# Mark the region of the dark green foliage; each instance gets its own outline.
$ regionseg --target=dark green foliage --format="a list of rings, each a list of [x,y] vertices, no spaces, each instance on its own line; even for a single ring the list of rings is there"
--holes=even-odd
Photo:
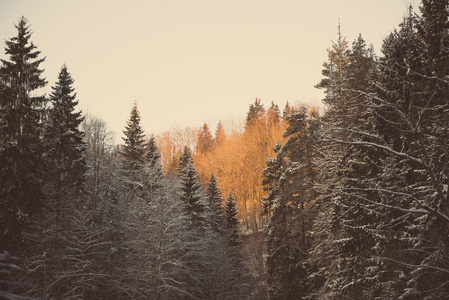
[[[231,247],[236,247],[242,244],[241,243],[239,235],[238,230],[239,221],[237,217],[238,212],[237,203],[231,191],[225,203],[224,213],[225,217],[225,225],[228,232],[229,238],[229,242]]]
[[[192,164],[193,164],[193,160],[191,151],[189,147],[185,146],[179,158],[179,163],[177,169],[178,175],[182,173],[184,169],[189,163]]]
[[[9,60],[1,60],[2,64],[0,71],[0,197],[0,218],[1,222],[0,231],[0,243],[3,247],[13,249],[24,241],[23,233],[31,225],[33,216],[37,215],[41,210],[43,205],[43,198],[41,184],[41,167],[42,145],[41,141],[42,121],[44,114],[45,96],[35,96],[35,90],[45,86],[47,82],[41,76],[43,70],[38,67],[46,58],[39,58],[40,52],[36,50],[36,46],[30,41],[31,33],[26,20],[23,16],[15,26],[18,32],[16,36],[6,41],[5,53],[9,56]]]
[[[310,245],[308,232],[311,228],[312,215],[304,208],[314,201],[315,195],[313,188],[315,173],[312,167],[312,163],[315,139],[314,134],[317,129],[316,124],[319,120],[307,117],[307,112],[305,108],[293,109],[287,119],[289,125],[284,135],[288,139],[284,145],[277,144],[274,148],[277,157],[267,160],[267,167],[264,171],[263,185],[268,194],[264,199],[264,208],[263,213],[270,217],[269,222],[266,228],[268,286],[270,299],[288,299],[294,297],[304,297],[308,289],[306,280],[307,276],[305,262]]]
[[[247,114],[245,126],[247,127],[251,125],[263,115],[265,111],[263,105],[261,104],[261,100],[256,98],[254,104],[251,104],[249,110]]]
[[[198,153],[200,153],[204,154],[209,152],[213,149],[214,145],[214,141],[211,133],[207,125],[208,124],[204,124],[198,134],[197,145],[196,149]]]
[[[59,219],[64,218],[64,210],[73,209],[74,199],[80,197],[84,182],[86,169],[85,157],[83,156],[86,146],[83,140],[84,133],[80,131],[80,125],[84,119],[81,115],[81,112],[75,112],[76,106],[78,102],[72,86],[74,82],[65,65],[61,69],[56,83],[50,96],[50,101],[52,105],[49,111],[44,133],[44,146],[45,152],[44,156],[45,168],[45,191],[47,199],[47,208],[51,211],[55,211]]]
[[[216,230],[220,229],[223,225],[224,219],[224,212],[222,203],[223,201],[222,197],[222,193],[218,186],[218,184],[215,176],[212,174],[209,181],[207,185],[207,195],[206,199],[209,205],[211,212],[210,221],[212,222],[213,226]]]
[[[360,38],[353,44],[352,49],[338,53],[340,43],[334,48],[335,54],[330,56],[332,65],[341,64],[338,68],[327,68],[323,73],[327,78],[319,85],[326,88],[326,103],[329,108],[324,117],[324,127],[320,134],[322,141],[321,150],[324,154],[318,161],[319,169],[317,189],[319,195],[315,207],[319,209],[314,226],[315,233],[309,264],[313,273],[309,275],[312,292],[308,298],[397,299],[447,299],[447,265],[442,258],[447,255],[448,207],[445,191],[447,187],[447,113],[447,84],[444,79],[447,71],[447,55],[441,55],[447,49],[448,1],[423,1],[421,19],[411,11],[402,24],[385,39],[382,49],[383,55],[377,64],[369,50]]]
[[[141,126],[140,121],[140,114],[137,107],[137,103],[135,103],[131,111],[129,121],[128,119],[124,132],[125,136],[123,139],[125,143],[121,151],[123,159],[123,169],[127,177],[131,177],[132,178],[142,165],[145,153],[145,147],[144,132]]]
[[[150,165],[148,166],[153,167],[155,167],[159,161],[161,156],[157,148],[156,141],[153,135],[151,137],[146,145],[145,150],[145,163]]]
[[[182,169],[182,173],[178,175],[179,177],[178,194],[188,213],[188,214],[192,219],[194,225],[199,228],[204,226],[205,218],[205,206],[203,202],[202,188],[200,180],[195,168],[191,162],[192,161],[187,160],[187,165]]]

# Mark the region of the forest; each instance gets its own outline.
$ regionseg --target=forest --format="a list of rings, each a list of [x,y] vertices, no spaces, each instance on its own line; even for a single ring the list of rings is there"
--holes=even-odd
[[[116,146],[104,120],[80,112],[73,78],[64,64],[48,96],[40,92],[47,83],[40,65],[45,59],[32,40],[32,32],[27,19],[22,16],[15,25],[18,35],[5,40],[5,59],[1,59],[0,74],[0,299],[386,299],[449,299],[449,0],[423,0],[418,10],[410,7],[400,24],[385,37],[379,57],[361,36],[350,44],[338,28],[338,37],[327,50],[328,60],[322,64],[322,80],[315,86],[324,92],[323,109],[288,103],[283,109],[274,103],[265,108],[259,98],[250,104],[245,121],[220,122],[216,128],[178,128],[154,136],[142,127],[138,102],[131,107],[128,120],[123,120],[123,142]]]

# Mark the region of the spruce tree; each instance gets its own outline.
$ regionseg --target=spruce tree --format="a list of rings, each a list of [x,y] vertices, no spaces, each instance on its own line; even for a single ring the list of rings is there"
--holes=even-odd
[[[241,245],[240,237],[238,231],[238,226],[240,222],[237,217],[238,212],[237,203],[234,196],[231,191],[228,196],[226,201],[224,210],[225,220],[225,225],[228,232],[229,238],[229,245],[232,247],[237,247]]]
[[[316,184],[318,210],[314,226],[315,235],[309,260],[312,271],[311,282],[311,297],[325,297],[336,298],[349,297],[363,299],[371,294],[375,297],[393,297],[382,295],[382,292],[391,292],[381,286],[386,282],[379,277],[373,278],[369,270],[376,269],[381,273],[382,266],[373,259],[376,243],[381,242],[373,230],[366,229],[376,227],[376,219],[371,206],[360,199],[366,197],[367,191],[375,182],[378,161],[380,157],[376,150],[365,147],[359,147],[352,143],[371,142],[375,135],[373,110],[370,106],[371,98],[367,96],[371,91],[375,63],[371,48],[367,48],[363,39],[359,36],[350,49],[339,32],[339,40],[329,52],[329,62],[324,64],[325,68],[323,72],[324,78],[317,87],[326,89],[324,102],[328,108],[323,118],[323,128],[319,133],[322,155],[317,160],[319,180]],[[366,132],[362,136],[359,132]],[[323,255],[328,260],[323,260]]]
[[[312,215],[305,208],[307,204],[312,204],[316,198],[313,189],[315,177],[315,171],[312,166],[316,140],[314,136],[317,129],[318,119],[308,118],[306,108],[292,110],[291,114],[287,118],[288,126],[284,135],[288,139],[284,145],[277,144],[274,148],[276,158],[267,159],[267,167],[264,171],[264,177],[262,181],[264,188],[268,193],[264,200],[264,214],[269,216],[269,222],[266,228],[268,284],[270,299],[287,299],[295,297],[304,297],[308,289],[306,280],[307,276],[305,263],[310,245],[310,234]]]
[[[178,167],[177,168],[178,176],[180,175],[188,164],[193,164],[193,160],[191,151],[189,147],[185,146],[180,156],[179,157]]]
[[[45,188],[49,209],[57,212],[58,219],[61,220],[69,207],[75,208],[72,205],[81,194],[85,177],[86,167],[84,156],[86,145],[83,140],[84,133],[80,131],[80,125],[84,119],[81,115],[81,111],[75,112],[77,103],[76,94],[72,86],[74,82],[65,64],[61,69],[56,83],[50,96],[50,100],[52,107],[50,108],[44,134],[46,181]]]
[[[265,109],[264,108],[262,103],[261,105],[261,100],[256,98],[254,104],[251,104],[249,110],[247,114],[245,126],[247,127],[252,125],[255,121],[260,119],[263,115],[265,113]]]
[[[152,134],[148,142],[145,146],[145,162],[151,166],[151,167],[155,167],[156,165],[159,161],[161,157],[161,156],[157,147],[156,140]]]
[[[222,197],[222,193],[218,185],[216,178],[214,174],[212,174],[209,181],[207,185],[207,201],[210,207],[212,214],[211,219],[214,229],[219,230],[223,226],[224,216],[223,208],[222,204],[223,200]]]
[[[43,198],[41,184],[41,167],[42,145],[41,135],[45,104],[45,96],[35,96],[36,90],[45,86],[47,82],[42,76],[43,69],[38,68],[45,58],[39,58],[41,52],[36,50],[36,46],[30,41],[31,31],[26,18],[22,17],[16,26],[18,35],[6,41],[5,53],[10,56],[8,60],[1,60],[2,65],[0,69],[1,92],[0,105],[0,200],[0,216],[1,224],[0,243],[3,247],[18,250],[17,246],[24,241],[23,233],[31,225],[33,216],[41,211],[43,204]]]
[[[197,152],[201,154],[205,154],[209,152],[213,149],[214,143],[214,141],[211,133],[207,125],[208,124],[204,124],[198,134],[197,143],[197,147],[196,145]]]
[[[185,206],[186,210],[188,214],[192,219],[194,226],[198,228],[203,228],[205,225],[205,206],[202,193],[202,187],[196,170],[192,163],[191,158],[190,160],[187,155],[186,158],[187,163],[183,168],[180,163],[180,168],[182,168],[182,172],[177,175],[179,176],[178,193],[180,199]]]
[[[145,147],[144,161],[143,162],[142,169],[139,173],[138,177],[138,181],[145,187],[143,190],[143,194],[145,194],[145,190],[149,194],[145,196],[141,196],[147,201],[151,201],[152,197],[152,193],[156,191],[162,187],[161,184],[163,176],[163,168],[160,162],[160,158],[161,156],[157,147],[156,142],[154,136],[152,136],[148,142]]]
[[[380,76],[376,101],[379,118],[377,124],[379,131],[389,147],[385,155],[388,159],[383,169],[384,176],[391,180],[382,182],[382,200],[379,205],[390,205],[395,220],[404,220],[394,227],[406,245],[401,245],[402,255],[389,251],[385,257],[387,262],[395,262],[398,267],[404,269],[407,285],[403,289],[401,297],[405,299],[441,299],[449,297],[449,290],[446,286],[448,266],[442,257],[448,255],[448,227],[449,205],[447,199],[447,142],[449,118],[447,116],[447,99],[448,87],[445,81],[449,65],[447,55],[444,54],[449,44],[448,33],[448,1],[436,1],[422,1],[421,17],[417,17],[412,10],[397,31],[393,32],[385,41],[382,50],[384,55],[380,60]],[[406,211],[416,212],[408,218]]]
[[[125,136],[123,139],[125,143],[123,147],[121,152],[123,160],[123,169],[127,178],[132,180],[135,176],[138,171],[142,166],[145,153],[145,148],[144,131],[141,126],[140,121],[141,123],[140,113],[137,106],[135,102],[131,111],[129,121],[128,119],[124,132]]]
[[[219,122],[216,129],[215,134],[215,144],[216,146],[220,146],[224,145],[225,139],[226,141],[226,136],[225,131],[221,122],[220,120]]]

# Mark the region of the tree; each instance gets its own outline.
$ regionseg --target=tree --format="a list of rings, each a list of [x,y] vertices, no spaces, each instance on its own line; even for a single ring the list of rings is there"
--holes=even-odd
[[[52,107],[50,108],[44,134],[44,145],[45,153],[44,157],[46,174],[45,195],[46,193],[48,204],[48,208],[56,212],[59,221],[63,220],[69,211],[66,210],[74,210],[72,204],[81,194],[85,178],[86,166],[84,155],[86,145],[83,140],[84,134],[79,128],[84,119],[81,115],[81,112],[75,112],[76,106],[78,102],[72,86],[74,81],[68,71],[65,64],[61,69],[56,83],[50,96]]]
[[[267,159],[267,167],[264,171],[263,185],[268,194],[264,199],[264,214],[269,216],[269,222],[266,228],[268,284],[270,299],[288,299],[294,297],[304,297],[308,291],[307,280],[307,268],[305,263],[310,246],[310,233],[313,216],[307,206],[312,205],[316,197],[313,187],[315,180],[315,172],[313,164],[316,140],[315,134],[318,128],[318,115],[312,115],[309,119],[306,108],[293,109],[287,118],[288,126],[284,134],[287,139],[283,146],[276,144],[274,148],[277,157]]]
[[[36,50],[36,46],[30,41],[31,35],[27,19],[22,17],[15,26],[18,32],[16,36],[6,41],[5,53],[9,56],[9,60],[1,60],[2,64],[0,71],[1,90],[0,109],[0,197],[1,201],[0,206],[1,232],[0,243],[3,247],[13,249],[18,247],[24,240],[23,234],[32,223],[33,216],[39,213],[43,206],[43,199],[41,185],[41,170],[42,142],[41,138],[42,122],[46,100],[44,96],[34,96],[36,90],[45,86],[47,82],[41,75],[43,70],[38,67],[46,58],[39,58],[40,52]]]
[[[241,245],[240,236],[239,238],[238,229],[239,221],[237,217],[238,211],[237,204],[233,195],[230,191],[225,206],[225,220],[226,228],[228,232],[229,236],[229,243],[231,247],[237,247]]]
[[[190,160],[187,160],[187,164],[179,175],[178,195],[179,195],[181,201],[184,205],[188,214],[192,219],[193,225],[198,228],[202,228],[205,224],[205,206],[202,193],[202,188],[200,180],[195,168]],[[180,166],[181,169],[181,163]]]
[[[265,110],[262,104],[261,105],[261,100],[256,98],[254,104],[251,104],[249,110],[247,114],[246,121],[246,126],[250,126],[253,122],[255,120],[257,120],[262,117],[265,112]]]
[[[39,278],[39,290],[36,294],[44,298],[55,294],[55,284],[60,278],[56,277],[62,270],[66,270],[67,265],[65,259],[69,247],[68,240],[72,235],[73,229],[70,216],[77,212],[83,204],[81,199],[84,194],[84,188],[86,169],[84,153],[86,146],[83,140],[83,133],[79,128],[82,121],[81,112],[74,112],[78,101],[75,100],[76,96],[72,87],[73,81],[65,65],[61,69],[56,83],[50,96],[51,107],[49,108],[43,134],[43,146],[44,152],[42,158],[45,173],[43,177],[43,191],[45,195],[45,206],[33,228],[33,232],[28,235],[33,244],[29,249],[28,257],[24,261],[28,268],[37,269],[35,278]]]
[[[222,197],[222,193],[218,186],[216,178],[212,173],[209,182],[207,185],[207,201],[210,207],[212,214],[211,219],[213,226],[217,231],[220,230],[223,225],[224,218],[224,214],[222,204],[223,200]]]
[[[184,146],[183,150],[180,156],[179,155],[179,160],[177,169],[178,175],[182,173],[189,163],[192,164],[193,164],[193,160],[191,151],[189,147],[188,146]]]
[[[205,123],[202,127],[198,134],[198,139],[196,148],[198,153],[205,154],[209,152],[212,151],[214,145],[214,141],[209,129],[206,123]]]
[[[406,299],[418,298],[429,299],[447,298],[449,291],[445,283],[447,279],[447,265],[442,257],[447,255],[446,247],[449,243],[447,238],[449,207],[445,190],[447,185],[446,137],[449,120],[446,113],[448,88],[444,78],[449,66],[447,58],[442,54],[448,45],[448,23],[447,1],[423,1],[421,9],[422,17],[417,17],[411,10],[398,31],[394,32],[385,40],[382,50],[384,55],[380,60],[380,77],[377,94],[373,100],[379,118],[377,123],[379,132],[383,140],[372,146],[383,151],[388,163],[383,165],[383,173],[390,175],[389,180],[384,182],[379,189],[384,201],[375,201],[375,205],[388,205],[396,220],[404,219],[407,212],[413,214],[398,226],[407,243],[401,247],[407,255],[397,256],[387,252],[384,257],[386,261],[396,263],[395,267],[404,269],[408,280],[401,296]],[[385,76],[390,76],[390,81],[384,80]]]
[[[319,192],[315,206],[318,210],[314,226],[315,235],[310,253],[309,264],[312,273],[310,283],[310,297],[326,297],[335,298],[350,297],[360,299],[378,297],[396,297],[392,294],[381,294],[393,292],[385,287],[391,283],[391,278],[384,277],[384,271],[388,269],[374,260],[376,244],[382,243],[373,231],[366,229],[376,225],[376,216],[371,207],[360,203],[361,194],[347,193],[349,189],[370,187],[377,179],[377,164],[381,158],[378,152],[372,149],[337,142],[343,140],[354,140],[357,132],[363,131],[375,135],[373,111],[370,107],[370,96],[375,70],[375,62],[371,47],[367,48],[363,39],[359,36],[350,49],[339,33],[339,41],[329,52],[329,62],[325,63],[323,73],[325,77],[317,87],[325,89],[325,104],[329,107],[323,118],[323,127],[318,133],[320,144],[320,153],[317,162],[318,169],[316,189]],[[367,135],[359,138],[369,141],[373,136]],[[373,269],[378,270],[378,276],[373,276]]]
[[[82,124],[82,130],[84,133],[84,141],[87,145],[84,154],[87,166],[85,191],[90,195],[91,202],[89,207],[97,212],[104,211],[104,205],[107,200],[114,192],[115,184],[113,184],[113,170],[113,166],[116,159],[114,150],[113,137],[113,133],[108,130],[104,121],[96,117],[86,116]]]
[[[154,167],[159,163],[161,156],[157,147],[156,141],[153,135],[152,135],[149,140],[145,147],[145,161],[150,167]]]
[[[161,156],[157,147],[155,139],[152,135],[150,139],[146,145],[145,150],[144,163],[143,167],[148,169],[152,171],[152,176],[147,178],[142,178],[143,181],[142,184],[146,185],[147,189],[152,190],[156,190],[159,188],[159,184],[160,180],[163,176],[163,168],[160,162],[160,158]]]
[[[215,143],[217,146],[221,146],[225,144],[224,143],[226,139],[226,134],[225,132],[222,124],[220,120],[219,122],[216,129],[215,134]]]
[[[133,174],[141,167],[143,163],[143,159],[145,151],[144,132],[140,124],[140,114],[137,107],[137,103],[135,103],[131,111],[130,116],[124,131],[125,136],[123,139],[125,143],[122,150],[123,164],[123,168],[126,174],[132,178]]]

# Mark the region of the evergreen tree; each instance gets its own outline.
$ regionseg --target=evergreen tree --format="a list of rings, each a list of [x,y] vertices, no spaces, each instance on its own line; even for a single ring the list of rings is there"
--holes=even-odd
[[[182,171],[179,175],[179,180],[178,193],[182,202],[184,204],[189,216],[192,218],[193,224],[195,226],[198,228],[202,228],[205,224],[205,206],[203,202],[202,187],[197,173],[195,168],[192,163],[191,160],[187,160],[187,164],[183,167]],[[180,166],[181,169],[181,163]]]
[[[273,102],[272,102],[267,112],[267,122],[268,126],[278,126],[280,122],[280,118],[281,116],[280,111],[278,105]]]
[[[273,146],[273,150],[275,154],[275,158],[266,158],[266,167],[263,171],[263,175],[262,182],[263,188],[267,195],[263,197],[263,209],[260,213],[265,216],[270,216],[271,209],[275,204],[276,199],[279,195],[280,191],[278,184],[282,171],[285,166],[286,161],[285,157],[284,152],[281,152],[282,145],[278,142]]]
[[[86,146],[83,140],[84,133],[79,128],[84,118],[81,116],[81,112],[75,112],[75,108],[78,103],[72,86],[74,81],[68,71],[65,64],[61,69],[56,83],[50,96],[52,106],[49,111],[48,120],[45,127],[44,138],[45,155],[44,156],[46,175],[46,181],[45,188],[49,209],[57,212],[59,220],[63,219],[69,208],[74,208],[72,205],[75,199],[79,197],[84,183],[86,168],[85,160],[83,156]]]
[[[249,110],[247,114],[245,126],[247,127],[254,123],[254,120],[258,120],[262,117],[265,112],[265,110],[263,106],[263,104],[261,104],[261,100],[256,98],[254,104],[251,104]]]
[[[137,107],[137,103],[135,103],[131,111],[130,116],[124,131],[125,136],[123,139],[125,143],[122,150],[123,164],[123,169],[125,172],[126,176],[132,178],[142,165],[145,152],[144,132],[141,126],[140,121],[140,114]]]
[[[224,143],[226,139],[226,135],[222,124],[220,120],[219,122],[216,129],[215,134],[215,145],[220,146],[222,146]]]
[[[223,200],[222,197],[222,193],[218,186],[216,178],[214,174],[212,174],[209,181],[207,185],[207,201],[210,207],[212,212],[211,221],[215,230],[219,230],[223,223],[224,214],[222,204]]]
[[[43,200],[41,184],[41,168],[42,144],[41,136],[43,115],[46,101],[44,96],[36,96],[34,91],[45,86],[47,82],[41,75],[43,70],[38,67],[46,58],[39,58],[41,52],[36,50],[36,46],[30,41],[31,33],[27,19],[22,17],[15,26],[18,32],[16,36],[6,41],[5,53],[9,56],[9,60],[1,60],[2,64],[0,71],[1,92],[0,105],[0,215],[1,224],[0,243],[3,247],[18,250],[18,245],[24,241],[23,233],[31,225],[33,216],[41,211],[43,204]]]
[[[403,290],[401,297],[405,299],[443,299],[449,295],[449,291],[446,286],[448,266],[442,257],[448,254],[447,248],[449,244],[447,237],[449,209],[446,193],[447,181],[447,142],[449,118],[447,116],[447,98],[448,88],[444,78],[449,66],[447,57],[443,54],[448,46],[448,1],[423,1],[421,9],[422,17],[418,17],[411,11],[398,30],[394,32],[385,40],[382,50],[384,55],[381,59],[379,68],[381,73],[376,100],[376,111],[379,116],[377,126],[387,146],[384,156],[389,158],[383,168],[383,172],[390,180],[382,182],[382,194],[384,201],[376,204],[383,205],[390,205],[395,220],[405,220],[395,227],[406,244],[401,245],[403,255],[393,255],[397,252],[386,252],[386,261],[405,270],[407,285]],[[415,212],[411,217],[407,217],[407,211]],[[388,81],[385,76],[390,76]]]
[[[156,141],[153,135],[152,135],[145,147],[145,162],[151,166],[152,167],[156,166],[156,165],[159,161],[161,157],[161,156],[157,147],[156,142]]]
[[[151,200],[153,191],[156,191],[161,188],[160,184],[161,184],[163,176],[163,168],[160,162],[160,158],[161,156],[157,147],[156,142],[154,136],[151,136],[150,141],[146,144],[145,151],[144,160],[142,168],[146,170],[142,171],[149,176],[139,176],[138,181],[145,187],[144,191],[149,191],[149,195],[143,197],[149,201]]]
[[[240,238],[238,230],[239,221],[237,217],[238,212],[237,203],[234,196],[233,196],[232,192],[230,192],[227,199],[225,206],[224,212],[225,216],[225,225],[229,235],[229,245],[232,247],[239,247],[241,244]]]
[[[185,146],[180,156],[179,157],[178,167],[177,168],[178,176],[183,173],[184,170],[189,163],[192,164],[193,164],[193,160],[191,151],[189,147]]]
[[[341,298],[345,297],[363,299],[395,296],[381,294],[391,292],[383,287],[384,282],[392,283],[387,279],[381,279],[382,275],[373,278],[371,270],[376,269],[381,273],[382,266],[374,260],[376,243],[381,243],[373,230],[377,223],[376,216],[368,203],[362,203],[360,199],[367,196],[367,190],[375,181],[379,154],[373,149],[352,145],[351,142],[370,142],[375,135],[373,111],[370,107],[370,96],[372,81],[375,72],[372,48],[367,48],[363,39],[359,36],[350,49],[339,32],[339,40],[329,52],[329,60],[323,71],[324,78],[317,87],[325,89],[325,104],[329,107],[323,118],[323,128],[319,133],[322,154],[317,161],[320,181],[316,183],[316,189],[319,193],[316,206],[319,210],[314,224],[315,238],[313,242],[309,262],[312,274],[310,282],[311,290],[310,298],[319,297]],[[358,132],[368,133],[363,135]]]
[[[198,153],[203,154],[207,153],[211,151],[212,151],[214,145],[214,141],[211,133],[207,125],[208,124],[204,124],[198,134],[197,143],[197,144],[196,148]]]
[[[308,289],[306,280],[307,276],[305,263],[310,245],[310,237],[308,233],[311,228],[312,217],[305,206],[312,203],[315,199],[313,188],[315,177],[315,171],[312,166],[314,148],[318,119],[308,119],[306,108],[292,110],[291,114],[287,118],[288,126],[284,135],[288,139],[284,145],[277,144],[274,148],[277,157],[267,160],[267,167],[264,171],[264,177],[262,181],[264,188],[268,193],[264,200],[264,208],[263,213],[270,217],[266,230],[268,284],[270,299],[288,299],[294,297],[304,297]]]

